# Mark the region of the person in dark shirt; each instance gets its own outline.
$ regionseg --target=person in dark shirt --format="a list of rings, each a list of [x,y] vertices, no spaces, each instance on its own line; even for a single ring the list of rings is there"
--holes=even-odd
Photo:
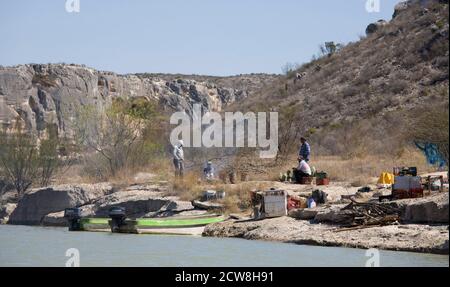
[[[306,139],[304,137],[300,137],[302,138],[300,139],[302,144],[299,151],[299,159],[302,159],[306,161],[307,162],[309,162],[310,158],[310,155],[311,151],[310,146]]]

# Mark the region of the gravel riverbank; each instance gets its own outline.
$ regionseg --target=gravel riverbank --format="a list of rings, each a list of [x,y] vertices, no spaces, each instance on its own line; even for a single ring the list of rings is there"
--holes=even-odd
[[[449,236],[448,225],[427,225],[417,224],[395,225],[376,227],[346,231],[338,231],[341,227],[327,224],[316,224],[303,220],[299,220],[289,217],[276,218],[257,221],[241,221],[233,220],[214,224],[207,226],[204,232],[203,236],[220,237],[229,237],[242,238],[252,240],[257,240],[274,241],[307,245],[346,247],[360,248],[364,249],[375,248],[387,250],[405,251],[426,253],[443,254],[449,254]]]

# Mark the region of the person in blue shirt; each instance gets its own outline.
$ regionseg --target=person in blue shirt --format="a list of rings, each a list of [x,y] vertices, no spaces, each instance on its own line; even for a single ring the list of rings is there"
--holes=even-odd
[[[310,155],[311,151],[310,146],[306,139],[303,137],[302,136],[300,140],[302,144],[299,151],[299,159],[302,159],[306,161],[307,162],[309,162],[310,158]]]

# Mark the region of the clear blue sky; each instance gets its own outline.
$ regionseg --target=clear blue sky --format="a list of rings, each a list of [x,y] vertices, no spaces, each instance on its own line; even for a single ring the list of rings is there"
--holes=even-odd
[[[366,0],[182,0],[80,0],[80,13],[68,13],[65,8],[66,0],[0,0],[0,65],[7,66],[28,63],[54,63],[61,62],[83,64],[98,69],[123,73],[152,72],[221,75],[230,75],[255,72],[280,73],[282,65],[288,62],[306,63],[317,52],[319,44],[331,40],[344,43],[357,40],[359,35],[363,35],[367,25],[379,19],[391,19],[393,7],[399,0],[380,0],[381,8],[379,13],[368,13],[365,8]]]

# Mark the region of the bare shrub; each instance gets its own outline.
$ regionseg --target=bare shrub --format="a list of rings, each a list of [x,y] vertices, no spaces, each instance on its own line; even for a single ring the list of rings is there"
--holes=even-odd
[[[299,106],[292,105],[284,108],[280,111],[281,116],[280,116],[279,141],[279,148],[277,156],[277,160],[281,160],[287,155],[297,148],[301,135],[304,130],[305,122],[301,120],[302,114],[303,109]]]
[[[154,138],[161,139],[161,134],[155,138],[155,127],[160,127],[160,122],[159,115],[156,111],[155,104],[146,100],[136,101],[117,100],[104,112],[99,113],[94,107],[88,106],[77,112],[74,128],[76,137],[78,144],[86,155],[86,172],[96,177],[104,179],[110,176],[114,177],[119,170],[126,168],[132,168],[149,160],[148,156],[154,155],[155,153],[162,152],[162,148]]]
[[[59,144],[58,140],[51,136],[47,139],[42,141],[40,146],[38,145],[37,138],[23,129],[21,121],[18,119],[12,133],[1,132],[0,137],[0,176],[13,184],[18,194],[19,200],[31,186],[35,184],[41,186],[45,186],[49,184],[54,175],[61,166],[61,162],[58,153]]]

